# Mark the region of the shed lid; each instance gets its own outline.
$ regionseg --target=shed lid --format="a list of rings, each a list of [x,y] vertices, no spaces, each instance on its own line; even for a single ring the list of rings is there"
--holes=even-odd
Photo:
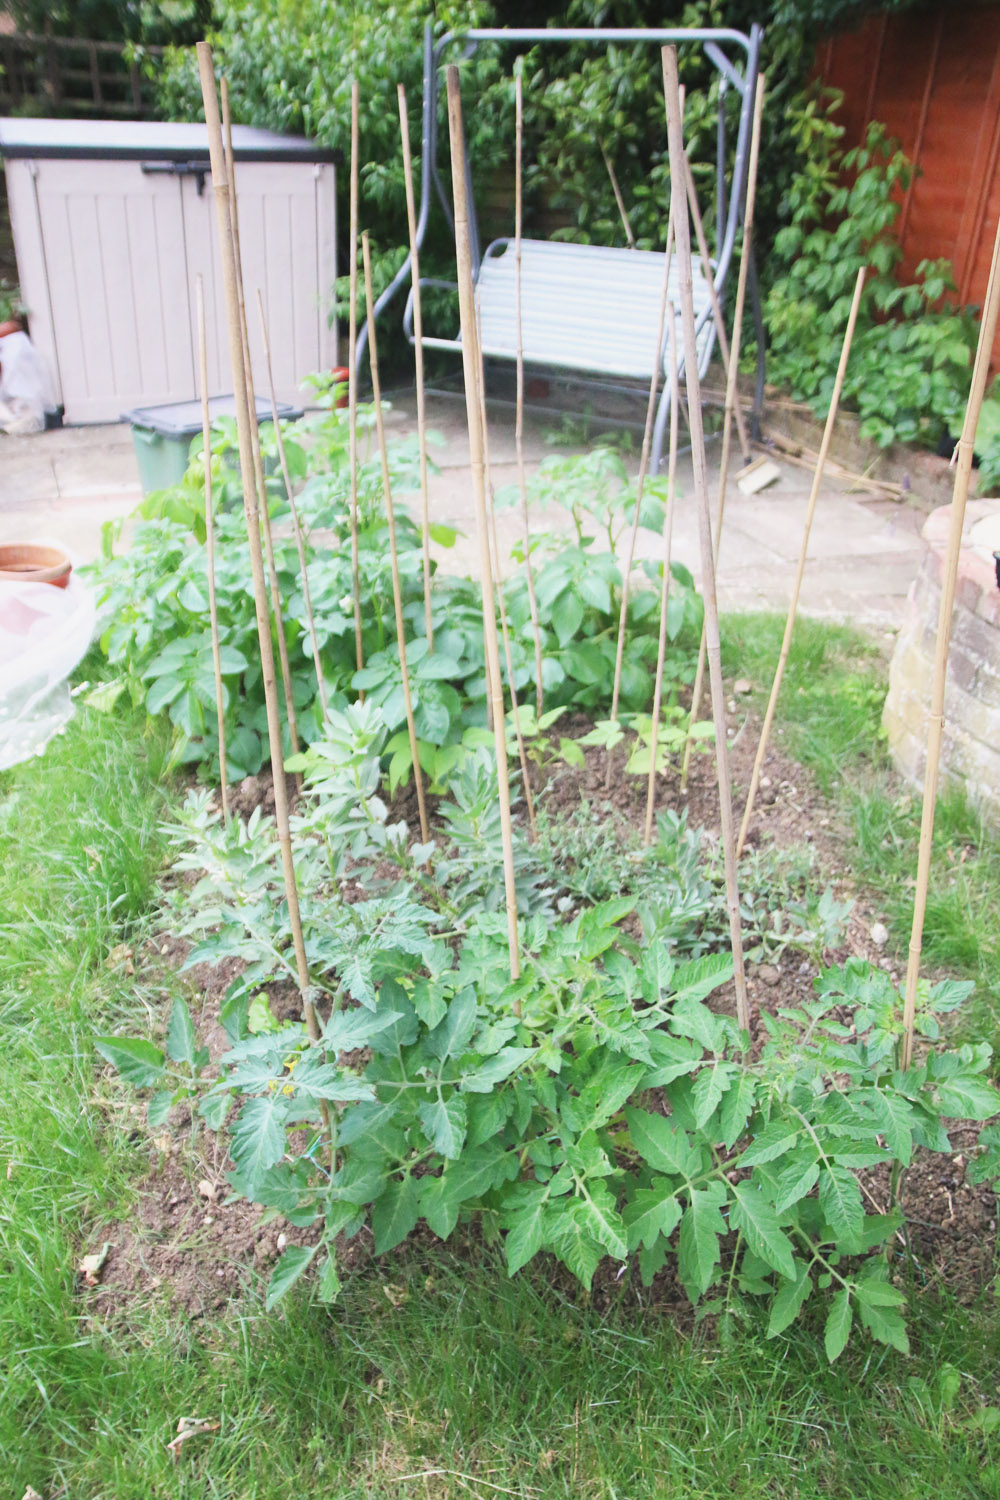
[[[209,158],[207,127],[202,123],[189,123],[0,117],[0,156],[7,158],[152,159],[177,161]],[[302,136],[288,136],[247,126],[232,127],[234,159],[247,162],[280,161],[339,162],[342,158],[340,151],[318,146]]]
[[[122,414],[122,421],[153,431],[164,437],[192,437],[202,431],[202,409],[200,399],[136,409]],[[232,394],[210,398],[209,407],[211,420],[223,416],[235,416],[235,399]],[[277,407],[279,418],[295,421],[303,415],[302,409],[279,401]],[[258,396],[255,401],[258,422],[270,421],[272,416],[270,401]]]

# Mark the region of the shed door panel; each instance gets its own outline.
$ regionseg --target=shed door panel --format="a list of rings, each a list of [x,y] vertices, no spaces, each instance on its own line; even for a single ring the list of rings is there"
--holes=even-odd
[[[267,320],[277,398],[293,404],[302,400],[301,382],[307,374],[336,363],[336,337],[328,322],[336,275],[334,255],[333,167],[328,165],[236,162],[239,228],[249,340],[257,395],[268,396],[256,295],[260,289]],[[204,276],[207,322],[215,337],[209,352],[209,378],[213,395],[232,391],[214,202],[210,182],[200,198],[192,178],[183,180],[184,224],[191,286],[197,274]]]
[[[67,422],[115,421],[129,407],[192,398],[194,371],[189,325],[187,273],[179,182],[172,177],[144,176],[138,162],[40,161],[37,176],[39,214],[49,276],[53,331]]]

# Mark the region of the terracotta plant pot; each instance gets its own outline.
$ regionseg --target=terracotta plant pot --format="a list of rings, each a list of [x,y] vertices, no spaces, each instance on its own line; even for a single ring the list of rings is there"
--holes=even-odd
[[[49,583],[60,588],[67,588],[72,567],[71,559],[58,548],[31,544],[0,544],[0,586],[4,582],[28,582]]]

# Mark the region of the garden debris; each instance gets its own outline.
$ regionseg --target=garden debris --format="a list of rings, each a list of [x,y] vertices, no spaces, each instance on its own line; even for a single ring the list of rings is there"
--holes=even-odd
[[[881,922],[876,922],[871,925],[870,933],[871,941],[879,948],[885,947],[889,939],[889,932],[886,926]]]
[[[105,1242],[100,1250],[85,1256],[81,1260],[78,1267],[78,1272],[82,1277],[86,1286],[93,1287],[98,1285],[101,1273],[111,1248],[110,1242]]]
[[[177,1436],[166,1445],[174,1460],[178,1458],[183,1444],[193,1437],[211,1435],[219,1430],[220,1422],[194,1417],[181,1417],[177,1425]]]
[[[21,1500],[42,1500],[42,1498],[36,1490],[30,1485],[28,1485]]]
[[[197,1188],[198,1194],[210,1202],[215,1202],[217,1198],[218,1188],[209,1180],[205,1178],[198,1181]]]
[[[130,976],[135,975],[134,950],[130,944],[120,943],[110,950],[105,961],[105,967],[111,970],[124,967],[125,973]]]
[[[737,487],[742,493],[749,496],[757,493],[776,482],[782,477],[780,469],[770,458],[760,455],[740,469],[735,476]]]
[[[753,684],[749,679],[743,678],[738,678],[733,685],[733,691],[736,695],[743,696],[751,693],[753,689]]]

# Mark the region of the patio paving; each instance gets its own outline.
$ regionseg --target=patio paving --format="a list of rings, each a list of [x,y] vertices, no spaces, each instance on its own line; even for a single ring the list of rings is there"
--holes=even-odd
[[[0,438],[0,542],[44,538],[62,543],[82,563],[100,555],[102,523],[129,515],[142,496],[129,426],[67,428],[26,438]],[[847,621],[879,633],[893,632],[901,622],[905,598],[923,555],[919,534],[926,512],[918,505],[845,490],[837,480],[825,481],[818,504],[801,603],[802,611],[825,619]],[[793,583],[812,474],[783,463],[781,481],[755,496],[744,496],[730,480],[718,578],[720,605],[725,610],[786,609]],[[437,396],[428,401],[428,422],[444,439],[443,447],[432,449],[436,469],[429,491],[433,518],[464,532],[454,550],[434,549],[442,569],[475,572],[478,562],[464,402]],[[700,578],[700,559],[690,454],[683,454],[678,465],[678,497],[673,554]],[[494,489],[517,482],[512,412],[499,406],[490,411],[489,446]],[[548,454],[574,451],[545,441],[554,419],[529,412],[525,424],[525,448],[529,477]],[[396,395],[388,421],[390,436],[415,432],[415,406],[410,392]],[[506,558],[521,532],[515,511],[497,513],[501,549]],[[549,529],[570,529],[560,510],[532,511],[532,524]],[[638,557],[659,557],[661,540],[640,531]],[[709,445],[709,485],[714,510],[717,483],[718,443]]]

